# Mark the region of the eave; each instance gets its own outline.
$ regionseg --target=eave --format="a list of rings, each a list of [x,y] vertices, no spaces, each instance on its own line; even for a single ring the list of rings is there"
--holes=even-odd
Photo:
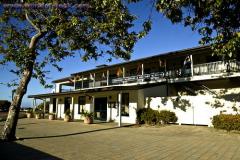
[[[133,90],[141,89],[149,87],[153,87],[159,85],[160,83],[155,83],[151,84],[138,85],[128,86],[113,86],[98,88],[93,88],[81,90],[65,92],[57,93],[38,94],[36,95],[29,95],[28,98],[33,98],[40,99],[52,97],[58,96],[73,95],[81,94],[94,93],[99,92],[116,91]],[[163,83],[161,81],[161,85],[162,84],[165,84]]]

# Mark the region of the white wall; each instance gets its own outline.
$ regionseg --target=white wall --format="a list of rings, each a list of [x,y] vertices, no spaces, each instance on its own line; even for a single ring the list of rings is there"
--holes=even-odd
[[[49,108],[49,113],[53,113],[53,106],[52,101],[50,101]]]
[[[130,103],[129,106],[129,116],[122,116],[121,118],[121,122],[124,123],[128,123],[135,124],[136,122],[136,117],[137,117],[136,113],[137,107],[137,103]],[[115,122],[119,122],[119,117],[117,116],[115,118]],[[114,114],[117,115],[117,110],[118,109],[116,109]]]
[[[79,107],[78,109],[78,104],[76,104],[78,103],[74,104],[74,119],[82,119],[83,121],[84,117],[81,113],[80,115],[78,111]],[[84,108],[85,111],[90,112],[91,112],[91,108],[90,110],[91,106],[91,104],[86,104]]]
[[[159,85],[161,86],[156,86],[143,89],[139,89],[137,93],[138,95],[138,101],[137,99],[138,105],[138,109],[140,108],[144,108],[146,101],[145,102],[147,96],[148,97],[163,97],[167,96],[167,86],[165,85]]]
[[[59,93],[60,91],[60,83],[56,83],[55,86],[55,93]]]
[[[162,103],[164,98],[165,100],[166,98],[166,97],[151,97],[151,100],[150,105],[152,109],[157,110],[169,110],[175,112],[178,118],[178,119],[177,123],[184,124],[190,124],[205,125],[212,126],[211,121],[213,116],[221,113],[232,114],[236,114],[237,112],[233,110],[232,106],[235,106],[239,108],[240,104],[239,100],[240,100],[239,94],[240,92],[240,88],[236,88],[234,89],[228,89],[228,92],[224,94],[224,96],[215,97],[212,95],[206,94],[208,95],[186,96],[181,96],[181,99],[187,100],[189,102],[190,106],[186,107],[186,111],[184,111],[179,108],[174,108],[173,101],[175,101],[177,97],[176,96],[172,97],[167,97],[167,98],[168,99],[166,103]],[[219,88],[218,90],[214,90],[214,92],[217,92],[221,90]],[[224,98],[226,95],[232,98]],[[220,104],[218,105],[222,107],[216,107],[219,106],[215,104]],[[148,99],[147,97],[146,100]]]
[[[64,118],[64,104],[58,104],[57,111],[57,118]]]

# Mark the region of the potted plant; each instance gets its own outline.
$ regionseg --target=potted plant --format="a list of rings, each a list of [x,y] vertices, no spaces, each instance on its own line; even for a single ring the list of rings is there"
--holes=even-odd
[[[56,113],[49,113],[49,120],[54,120],[55,119]]]
[[[87,124],[92,124],[93,122],[93,114],[94,116],[93,112],[89,112],[85,111],[86,112],[83,112],[84,119],[84,123]]]
[[[30,108],[26,111],[27,118],[32,118],[33,114],[33,110],[34,109]]]
[[[41,110],[37,109],[35,109],[34,113],[35,115],[36,120],[37,119],[41,119],[42,117],[43,112]]]
[[[67,109],[65,112],[64,120],[65,122],[69,122],[71,119],[71,113],[70,109]]]

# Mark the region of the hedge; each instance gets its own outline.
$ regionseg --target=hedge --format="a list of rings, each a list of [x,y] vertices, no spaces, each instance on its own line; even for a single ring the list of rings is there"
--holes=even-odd
[[[167,123],[173,122],[173,123],[177,122],[178,119],[175,113],[170,111],[165,110],[161,110],[163,111],[160,111],[158,117],[159,115],[159,120],[163,122],[165,124],[169,124]]]
[[[240,131],[240,115],[238,114],[235,115],[231,114],[219,114],[221,115],[217,115],[213,117],[212,123],[214,127],[214,128],[227,130],[228,131],[235,130]]]
[[[162,124],[175,123],[177,120],[178,119],[174,112],[169,111],[165,110],[160,111],[154,110],[150,108],[145,108],[138,110],[137,115],[137,122],[140,124],[158,124]]]

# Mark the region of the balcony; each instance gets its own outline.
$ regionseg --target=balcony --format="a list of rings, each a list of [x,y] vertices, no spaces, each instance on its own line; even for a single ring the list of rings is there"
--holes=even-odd
[[[201,64],[195,65],[193,67],[193,74],[196,75],[201,75],[216,74],[230,72],[236,72],[240,71],[240,62],[235,60],[230,60],[232,61],[226,62],[220,61],[208,63]]]
[[[184,67],[173,70],[168,70],[165,72],[151,72],[146,74],[146,73],[142,75],[133,75],[122,77],[106,77],[102,79],[86,79],[82,81],[78,81],[74,84],[71,85],[76,87],[75,88],[75,90],[79,90],[92,88],[96,88],[109,86],[122,85],[141,84],[149,82],[149,83],[162,82],[166,81],[168,79],[174,80],[178,78],[187,78],[196,76],[207,75],[226,73],[240,72],[240,62],[235,60],[232,60],[227,62],[220,61],[208,63],[200,64],[193,65],[193,69]],[[61,92],[72,91],[74,90],[74,88],[69,89],[68,87],[68,90],[64,89],[61,90]]]

